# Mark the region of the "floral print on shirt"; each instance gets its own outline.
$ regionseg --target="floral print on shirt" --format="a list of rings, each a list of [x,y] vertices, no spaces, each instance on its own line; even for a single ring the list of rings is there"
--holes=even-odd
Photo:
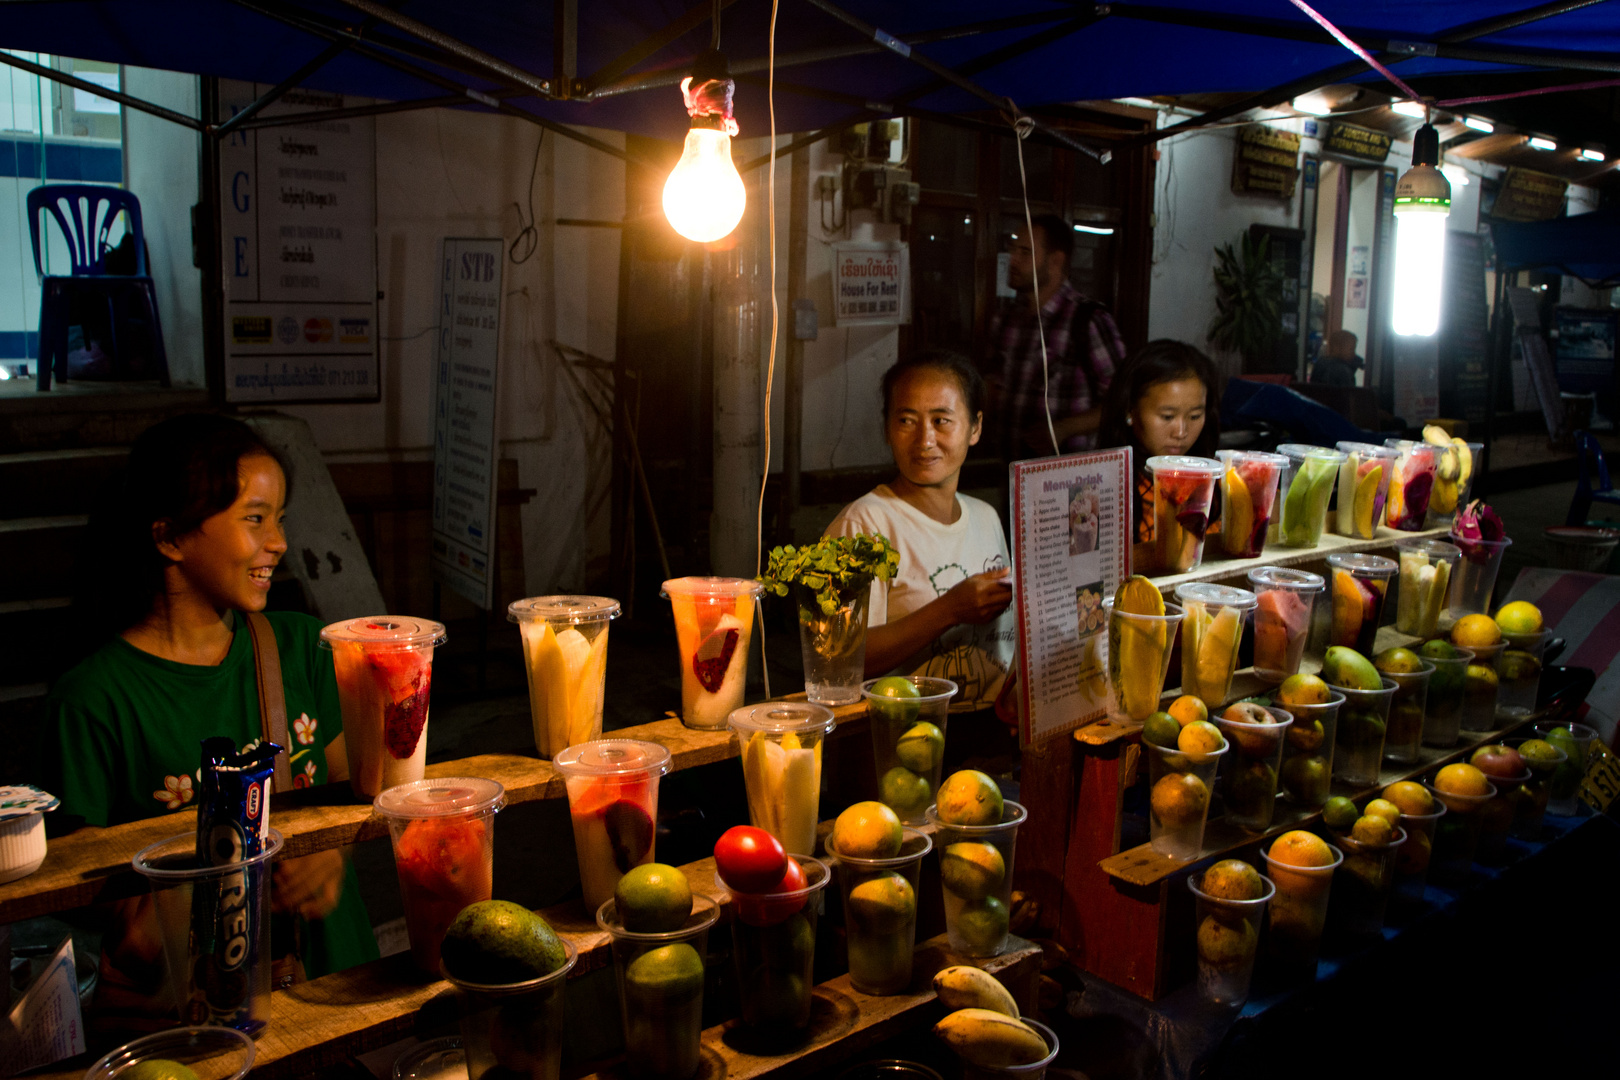
[[[173,776],[164,776],[162,790],[152,791],[152,798],[163,803],[166,809],[175,810],[192,800],[194,796],[192,777],[188,775]]]
[[[295,737],[300,744],[308,746],[314,742],[315,732],[318,726],[318,721],[304,713],[294,720],[293,724]]]

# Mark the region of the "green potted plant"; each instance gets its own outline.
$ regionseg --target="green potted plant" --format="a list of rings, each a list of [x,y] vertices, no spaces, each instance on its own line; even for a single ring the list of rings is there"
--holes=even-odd
[[[770,553],[766,569],[759,581],[772,595],[794,597],[798,613],[807,694],[810,701],[827,705],[848,704],[860,700],[871,582],[891,580],[899,564],[899,553],[885,536],[862,534],[854,536],[823,537],[811,545],[775,547]]]
[[[1209,342],[1219,349],[1238,352],[1246,370],[1265,371],[1281,330],[1282,270],[1271,260],[1267,235],[1244,233],[1237,245],[1229,243],[1216,249],[1216,265],[1213,272],[1217,289],[1216,304],[1217,312],[1208,332]]]

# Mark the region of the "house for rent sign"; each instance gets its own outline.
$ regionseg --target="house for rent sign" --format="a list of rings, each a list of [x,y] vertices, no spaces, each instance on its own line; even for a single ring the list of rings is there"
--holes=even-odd
[[[909,248],[903,241],[887,242],[846,242],[834,244],[834,260],[833,277],[836,326],[896,325],[910,322]]]

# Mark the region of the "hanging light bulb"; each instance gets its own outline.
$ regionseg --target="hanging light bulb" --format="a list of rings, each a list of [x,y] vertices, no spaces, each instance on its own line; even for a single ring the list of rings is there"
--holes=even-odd
[[[1447,227],[1451,196],[1451,184],[1437,167],[1439,158],[1438,132],[1427,122],[1414,135],[1413,167],[1400,178],[1395,193],[1396,240],[1392,322],[1395,334],[1406,336],[1433,336],[1438,329]]]
[[[713,49],[699,57],[692,75],[682,81],[681,89],[691,121],[681,157],[665,183],[662,199],[666,216],[676,232],[689,240],[706,243],[716,241],[734,231],[746,208],[746,191],[732,158],[731,140],[740,130],[732,115],[733,81],[727,77],[725,57]]]

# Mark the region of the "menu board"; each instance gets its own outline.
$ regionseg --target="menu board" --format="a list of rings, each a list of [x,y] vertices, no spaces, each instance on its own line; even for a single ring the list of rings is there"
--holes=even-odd
[[[1011,467],[1014,579],[1018,639],[1020,738],[1025,747],[1057,737],[1107,716],[1110,697],[1107,675],[1106,619],[1102,604],[1129,573],[1132,493],[1132,450],[1126,447],[1015,463]]]

